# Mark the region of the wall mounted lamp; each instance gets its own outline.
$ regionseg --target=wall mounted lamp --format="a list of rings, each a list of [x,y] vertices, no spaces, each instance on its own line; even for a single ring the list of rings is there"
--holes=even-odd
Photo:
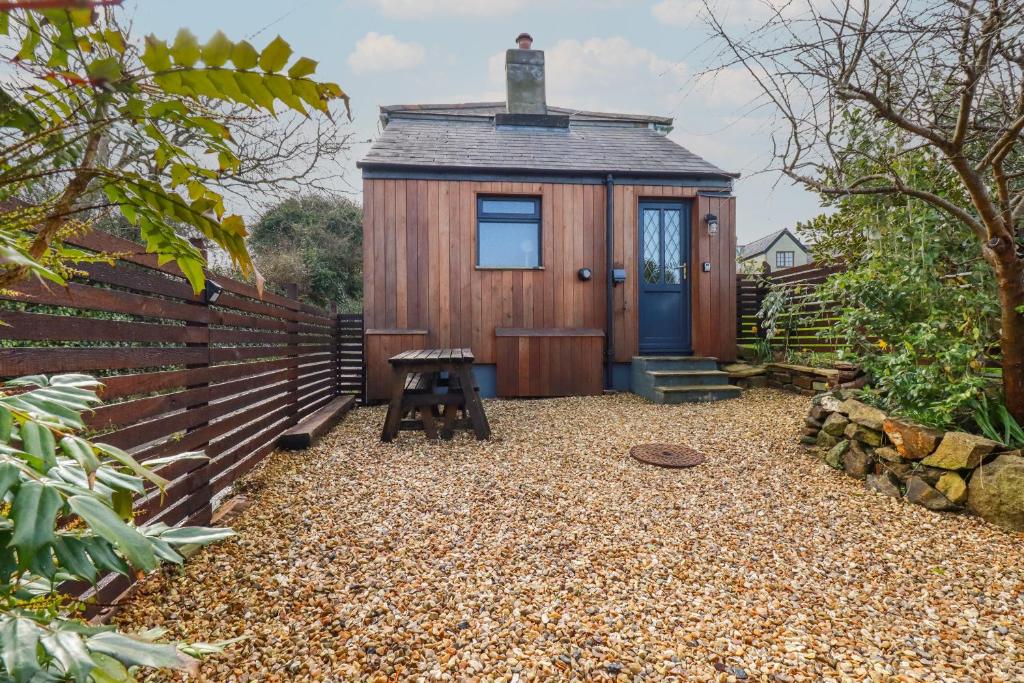
[[[223,287],[211,279],[207,278],[204,290],[204,301],[208,304],[215,304],[220,297],[223,291]]]
[[[704,219],[707,225],[708,233],[710,235],[715,235],[718,233],[719,223],[719,219],[715,214],[709,213],[705,215]]]

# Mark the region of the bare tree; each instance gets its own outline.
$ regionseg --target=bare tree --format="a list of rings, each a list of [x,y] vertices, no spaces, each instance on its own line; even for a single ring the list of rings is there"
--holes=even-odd
[[[1024,105],[1024,0],[790,0],[764,0],[771,16],[762,28],[740,35],[718,17],[715,2],[704,0],[708,23],[722,46],[720,68],[745,68],[779,116],[779,129],[774,138],[774,168],[806,187],[827,196],[838,197],[861,194],[904,195],[936,206],[972,230],[997,278],[1001,312],[1001,345],[1004,394],[1007,407],[1018,420],[1024,420]],[[933,155],[956,182],[955,192],[939,191],[901,160],[923,150]],[[884,154],[848,133],[850,116],[896,133]]]

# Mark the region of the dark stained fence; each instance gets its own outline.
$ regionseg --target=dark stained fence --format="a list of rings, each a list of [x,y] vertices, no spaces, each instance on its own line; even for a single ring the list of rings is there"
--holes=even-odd
[[[171,482],[163,496],[153,490],[137,502],[136,521],[199,524],[210,521],[213,500],[275,448],[277,436],[342,393],[362,394],[362,315],[337,315],[286,296],[266,291],[261,298],[254,286],[217,275],[209,276],[224,289],[214,305],[195,295],[175,265],[161,265],[138,245],[101,232],[69,241],[87,250],[117,254],[117,267],[103,263],[83,265],[84,275],[65,288],[35,281],[17,284],[12,292],[0,293],[0,336],[0,377],[76,372],[97,375],[105,383],[101,393],[106,402],[86,417],[92,438],[128,450],[141,460],[200,449],[209,458],[166,465],[159,473]],[[121,594],[129,583],[123,576],[102,582],[96,596],[102,604]]]
[[[784,286],[793,304],[790,311],[799,323],[789,336],[789,348],[796,351],[832,352],[840,348],[831,332],[837,316],[837,306],[832,302],[820,300],[817,290],[829,276],[844,270],[842,266],[824,266],[812,264],[774,271],[766,278],[774,285]],[[770,286],[761,278],[748,275],[737,275],[737,344],[742,345],[751,345],[764,338],[764,331],[758,315]],[[781,329],[771,343],[773,347],[781,347],[785,344],[784,334]]]

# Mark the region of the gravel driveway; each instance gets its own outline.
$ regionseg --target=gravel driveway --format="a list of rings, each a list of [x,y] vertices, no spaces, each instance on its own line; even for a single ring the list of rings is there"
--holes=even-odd
[[[1024,540],[967,517],[938,514],[875,494],[794,446],[809,399],[770,390],[752,390],[736,401],[678,406],[651,405],[634,396],[485,402],[496,439],[480,444],[463,435],[451,443],[427,444],[421,435],[404,433],[392,445],[378,442],[384,408],[360,409],[310,452],[275,454],[245,484],[254,505],[235,522],[240,537],[197,555],[182,572],[148,580],[118,619],[129,628],[166,626],[172,636],[207,640],[251,636],[203,665],[207,680],[654,680],[1024,680]],[[626,454],[630,445],[655,441],[684,443],[707,453],[708,462],[692,470],[668,471],[637,463]]]

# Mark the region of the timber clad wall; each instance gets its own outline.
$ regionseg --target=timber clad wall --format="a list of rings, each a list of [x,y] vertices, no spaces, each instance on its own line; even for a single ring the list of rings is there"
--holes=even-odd
[[[368,396],[381,398],[380,373],[387,373],[387,342],[375,341],[373,330],[386,330],[391,336],[402,330],[426,330],[413,341],[420,347],[470,347],[481,364],[500,364],[496,328],[603,330],[605,326],[605,189],[604,185],[446,180],[364,179],[364,314],[367,333]],[[644,198],[692,199],[692,253],[691,274],[694,353],[732,360],[735,354],[735,207],[733,198],[697,197],[698,189],[661,186],[615,185],[614,266],[627,268],[627,282],[614,290],[615,360],[627,363],[637,352],[637,204]],[[476,198],[478,194],[540,196],[541,200],[541,270],[492,270],[476,268]],[[577,359],[577,367],[602,364],[601,351],[593,353],[596,343],[586,343],[587,357]],[[719,235],[709,237],[702,217],[710,211],[720,217]],[[591,267],[594,277],[585,283],[577,279],[578,268]],[[703,260],[712,262],[712,272],[700,273]],[[550,386],[540,393],[506,395],[549,395]]]

